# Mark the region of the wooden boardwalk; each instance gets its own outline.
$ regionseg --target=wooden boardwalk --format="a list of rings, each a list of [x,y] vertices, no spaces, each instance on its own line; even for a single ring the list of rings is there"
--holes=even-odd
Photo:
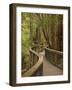
[[[64,72],[60,69],[51,64],[49,61],[48,62],[44,56],[43,65],[43,75],[48,75],[46,76],[51,75],[49,76],[54,75],[62,75],[63,73]]]
[[[42,53],[40,53],[43,57],[43,76],[47,76],[45,75],[49,76],[54,75],[62,75],[63,73],[63,71],[52,64],[47,60],[46,61],[45,54],[43,51]]]

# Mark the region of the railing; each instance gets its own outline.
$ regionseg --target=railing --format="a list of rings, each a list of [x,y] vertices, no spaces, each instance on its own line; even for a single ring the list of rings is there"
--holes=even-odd
[[[50,62],[54,65],[61,69],[63,69],[63,52],[52,49],[48,48],[45,48],[45,56],[49,62]]]
[[[25,73],[23,69],[22,71],[22,77],[28,76],[26,77],[31,76],[41,76],[43,73],[43,57],[39,55],[36,51],[32,50],[34,49],[32,47],[30,50],[30,67],[29,68]]]

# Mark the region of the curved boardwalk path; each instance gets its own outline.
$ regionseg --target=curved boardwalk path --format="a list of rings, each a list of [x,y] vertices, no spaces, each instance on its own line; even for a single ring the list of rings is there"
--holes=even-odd
[[[46,76],[51,75],[49,76],[54,75],[62,75],[63,73],[63,71],[50,63],[47,59],[46,61],[45,54],[45,52],[44,51],[40,53],[43,57],[43,76],[44,76],[48,75]]]

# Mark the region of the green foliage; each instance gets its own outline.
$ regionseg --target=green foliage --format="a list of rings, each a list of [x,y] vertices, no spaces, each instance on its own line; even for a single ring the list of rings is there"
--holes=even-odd
[[[22,53],[22,57],[24,61],[24,62],[28,61],[29,56],[28,58],[29,55],[29,51],[30,43],[30,25],[29,21],[30,23],[30,18],[28,16],[30,15],[25,13],[23,14],[22,12],[22,26],[21,33],[22,47],[22,51],[21,49]]]

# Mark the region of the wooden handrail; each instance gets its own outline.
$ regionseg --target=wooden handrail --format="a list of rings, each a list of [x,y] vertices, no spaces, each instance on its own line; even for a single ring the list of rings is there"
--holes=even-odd
[[[48,48],[45,47],[45,49],[49,51],[50,52],[61,55],[63,55],[63,52],[56,50]]]
[[[39,57],[39,54],[35,51],[31,49],[29,51],[33,53],[34,54]]]
[[[31,68],[26,72],[22,75],[25,77],[26,76],[32,76],[38,69],[42,64],[43,62],[43,57],[39,57],[39,59],[37,63]]]
[[[36,51],[32,50],[32,49],[31,47],[30,52],[34,54],[38,57],[38,60],[35,65],[30,68],[27,72],[24,72],[25,73],[21,76],[25,76],[23,77],[28,76],[32,76],[39,68],[43,63],[43,56],[40,56]],[[21,71],[23,72],[23,70]]]
[[[63,68],[63,52],[56,50],[48,48],[45,48],[45,55],[48,61],[51,61],[49,62],[62,70]],[[59,57],[58,58],[58,56],[59,56]]]

